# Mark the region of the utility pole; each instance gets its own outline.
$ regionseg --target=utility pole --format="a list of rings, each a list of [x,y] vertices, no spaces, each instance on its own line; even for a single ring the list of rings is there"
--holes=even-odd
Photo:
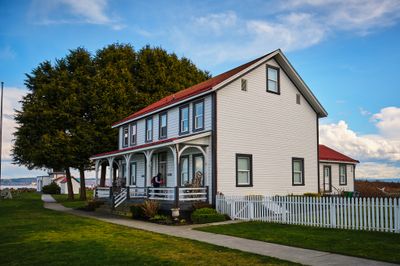
[[[2,168],[2,140],[3,122],[3,92],[4,82],[1,82],[1,97],[0,118],[0,189],[1,191],[1,186]]]

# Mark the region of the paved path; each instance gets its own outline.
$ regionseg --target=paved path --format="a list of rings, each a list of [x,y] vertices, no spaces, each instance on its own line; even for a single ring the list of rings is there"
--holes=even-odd
[[[55,203],[54,199],[48,195],[43,195],[42,198],[45,203],[44,207],[50,209],[69,213],[80,216],[92,218],[106,222],[167,235],[185,238],[243,251],[276,258],[308,265],[373,265],[380,266],[393,264],[353,257],[330,253],[287,246],[242,238],[192,230],[192,228],[198,226],[172,226],[160,225],[147,222],[139,221],[112,215],[95,212],[85,212],[63,207],[61,204]]]

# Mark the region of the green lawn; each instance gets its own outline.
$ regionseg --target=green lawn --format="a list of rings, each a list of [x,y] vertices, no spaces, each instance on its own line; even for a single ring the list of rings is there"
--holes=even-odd
[[[81,207],[86,206],[87,201],[83,201],[79,200],[79,194],[75,194],[74,196],[74,200],[68,200],[68,195],[64,194],[60,194],[58,195],[52,195],[55,200],[60,203],[65,207],[70,208],[77,208]],[[86,193],[87,199],[90,200],[93,198],[93,191],[91,190],[87,190]]]
[[[12,200],[0,200],[0,265],[141,265],[263,265],[267,264],[274,265],[292,265],[291,263],[267,257],[255,255],[212,245],[148,232],[111,224],[88,218],[79,217],[72,215],[44,209],[38,193],[25,193]]]
[[[242,223],[197,228],[197,230],[240,237],[274,243],[336,253],[373,259],[391,262],[400,263],[400,234],[361,231],[330,229],[292,225],[288,225],[260,222],[246,222]]]

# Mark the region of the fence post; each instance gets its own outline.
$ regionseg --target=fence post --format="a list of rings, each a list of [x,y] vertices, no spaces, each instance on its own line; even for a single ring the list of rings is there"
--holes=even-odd
[[[230,216],[233,221],[236,217],[235,212],[235,200],[232,196],[231,199],[231,216]]]
[[[127,201],[130,197],[130,187],[128,186],[127,185],[126,190],[127,195],[126,197]]]
[[[254,220],[254,201],[252,199],[248,199],[248,201],[249,205],[248,205],[250,209],[249,216],[250,220]]]
[[[335,201],[331,196],[329,200],[330,206],[330,224],[332,228],[336,228],[336,214]]]
[[[287,197],[285,196],[286,197],[282,197],[282,218],[283,222],[282,220],[283,223],[287,223],[287,216],[286,218],[287,210],[286,205],[287,201]]]

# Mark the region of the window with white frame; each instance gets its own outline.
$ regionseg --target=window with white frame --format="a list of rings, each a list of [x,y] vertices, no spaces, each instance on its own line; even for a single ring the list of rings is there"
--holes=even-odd
[[[152,118],[148,118],[147,120],[146,118],[146,128],[145,133],[146,131],[146,137],[145,135],[146,142],[149,142],[153,140],[153,120]]]
[[[134,124],[131,124],[131,145],[135,145],[136,144],[137,134],[137,128],[136,123],[132,123]]]
[[[278,94],[280,94],[279,74],[279,68],[271,66],[267,66],[267,91],[270,92]]]
[[[184,134],[189,132],[189,107],[187,104],[186,106],[182,106],[180,109],[180,134]]]
[[[123,147],[127,147],[128,146],[129,136],[129,130],[128,126],[124,126],[126,127],[123,127],[123,141],[122,143]]]
[[[339,184],[342,185],[347,185],[347,172],[346,165],[344,164],[340,164],[339,167]]]
[[[241,186],[252,186],[252,155],[248,154],[236,154],[236,186],[240,187]]]
[[[204,129],[204,100],[200,100],[202,101],[195,102],[193,105],[193,131],[198,131]]]
[[[159,138],[162,139],[167,137],[167,112],[160,114],[159,119]]]
[[[292,158],[292,184],[295,185],[304,185],[304,159],[302,158]]]

